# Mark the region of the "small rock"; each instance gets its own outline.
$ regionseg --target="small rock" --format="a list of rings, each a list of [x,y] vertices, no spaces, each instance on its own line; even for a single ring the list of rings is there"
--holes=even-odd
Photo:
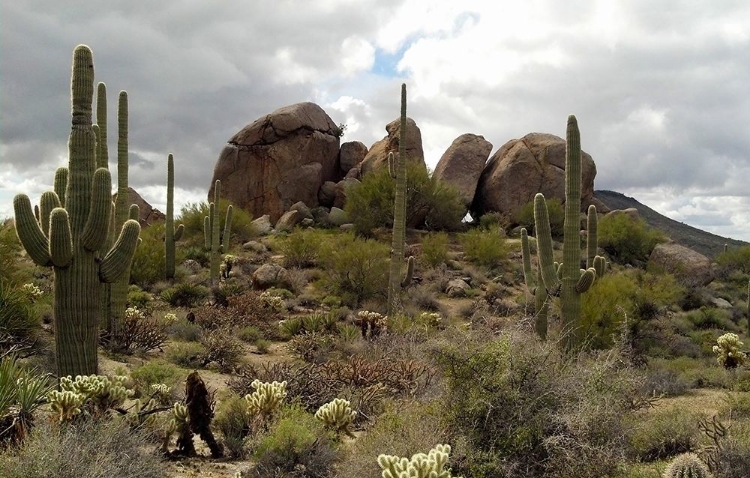
[[[301,214],[303,218],[313,219],[313,216],[309,207],[303,202],[299,201],[290,207],[290,211],[296,210]]]
[[[284,287],[289,285],[289,280],[288,271],[284,268],[276,264],[267,263],[255,270],[252,275],[253,286],[258,289],[266,289],[272,287]]]
[[[454,279],[449,281],[446,287],[445,292],[450,297],[463,297],[466,295],[466,291],[471,288],[468,283],[462,279]]]
[[[267,249],[265,245],[257,241],[250,241],[248,242],[247,242],[242,246],[244,250],[249,250],[258,253],[263,253],[267,251]]]
[[[270,220],[270,215],[266,214],[252,221],[252,226],[255,231],[260,235],[266,235],[270,233],[272,229],[272,226]]]
[[[299,224],[304,218],[303,214],[296,210],[290,210],[283,214],[279,219],[276,224],[275,229],[278,232],[289,232],[293,230],[295,226]]]
[[[349,219],[346,213],[341,209],[336,207],[332,207],[328,215],[329,222],[335,226],[340,226],[349,222]]]
[[[190,273],[195,274],[201,269],[201,265],[196,260],[190,259],[186,259],[182,264],[183,267],[187,269]]]

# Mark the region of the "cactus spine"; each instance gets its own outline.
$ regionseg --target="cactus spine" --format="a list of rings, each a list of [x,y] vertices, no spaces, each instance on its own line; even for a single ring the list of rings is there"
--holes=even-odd
[[[214,201],[209,204],[209,216],[204,218],[204,236],[206,249],[210,250],[210,278],[212,286],[218,285],[220,278],[220,254],[227,252],[231,233],[232,212],[233,208],[230,204],[227,210],[223,237],[220,236],[219,207],[220,194],[221,184],[220,180],[216,180],[214,188]]]
[[[575,116],[571,115],[568,119],[566,137],[565,190],[565,210],[563,252],[563,261],[559,268],[559,278],[553,261],[551,232],[545,198],[540,192],[536,195],[534,201],[535,227],[537,233],[538,253],[543,283],[549,295],[561,295],[561,305],[564,335],[563,339],[566,349],[572,349],[580,343],[579,331],[577,329],[581,306],[581,294],[586,292],[591,286],[596,276],[595,268],[590,268],[584,271],[580,269],[581,250],[580,245],[581,163],[580,134]]]
[[[535,303],[534,327],[537,334],[542,340],[546,340],[548,327],[548,317],[549,303],[547,293],[542,286],[541,269],[538,263],[534,271],[531,262],[531,256],[528,235],[526,229],[522,227],[521,232],[521,236],[523,267],[525,284],[527,289],[534,298],[534,305]]]
[[[394,213],[392,243],[390,262],[388,297],[388,315],[393,316],[400,309],[400,290],[411,282],[413,271],[413,258],[409,258],[407,273],[403,279],[401,274],[404,255],[406,226],[406,157],[405,148],[407,123],[406,118],[406,85],[402,83],[399,141],[399,151],[398,158],[394,158],[393,154],[389,152],[388,161],[389,170],[395,181],[395,190]]]
[[[706,464],[702,462],[698,456],[693,453],[686,453],[676,456],[664,472],[664,478],[709,478],[713,476],[710,472]]]
[[[42,266],[54,266],[54,327],[58,376],[95,374],[97,370],[97,354],[101,290],[100,282],[114,282],[123,275],[132,258],[140,231],[140,225],[134,221],[125,221],[116,244],[102,257],[97,253],[106,239],[111,210],[111,176],[105,168],[96,169],[96,143],[92,123],[92,107],[94,76],[92,52],[88,47],[81,45],[74,50],[71,86],[72,94],[72,124],[69,142],[69,163],[64,208],[61,202],[51,211],[49,229],[46,234],[35,220],[28,196],[19,193],[14,199],[14,206],[17,234],[32,260]]]
[[[166,265],[165,266],[167,280],[173,279],[175,272],[175,242],[181,238],[184,228],[182,224],[175,230],[174,223],[174,164],[173,155],[169,154],[168,159],[167,192],[165,250]]]

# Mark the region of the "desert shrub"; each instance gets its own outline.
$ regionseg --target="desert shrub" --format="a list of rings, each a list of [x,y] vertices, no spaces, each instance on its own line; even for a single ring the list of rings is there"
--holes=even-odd
[[[209,290],[203,286],[186,283],[180,283],[163,291],[161,295],[162,299],[169,303],[171,305],[177,307],[192,307],[205,300],[209,293]]]
[[[246,446],[246,439],[251,431],[247,409],[247,402],[241,397],[233,394],[228,397],[220,401],[214,418],[212,422],[212,428],[219,431],[223,435],[225,448],[229,452],[229,456],[233,458],[244,458],[247,451]]]
[[[0,222],[0,282],[15,282],[20,280],[19,273],[20,269],[18,256],[22,249],[20,242],[17,236],[13,222],[9,220]]]
[[[379,296],[385,296],[387,281],[389,263],[388,259],[390,250],[388,246],[371,239],[360,239],[351,234],[342,234],[331,238],[321,250],[321,262],[326,274],[323,279],[332,292],[338,294],[344,298],[349,297],[355,306],[365,300]]]
[[[316,265],[318,258],[321,245],[326,239],[322,232],[313,229],[297,229],[279,241],[278,246],[279,252],[284,255],[284,263],[285,267],[292,267],[303,268]]]
[[[267,340],[260,338],[254,341],[254,345],[256,349],[259,354],[266,354],[270,351],[271,342]]]
[[[180,209],[180,217],[174,222],[183,224],[185,228],[184,236],[194,244],[204,244],[204,217],[208,216],[209,212],[209,204],[206,202],[188,203]],[[243,243],[248,241],[257,235],[252,224],[252,216],[241,208],[234,206],[233,211],[231,229],[232,241]],[[230,202],[225,199],[221,199],[219,207],[220,230],[223,235],[226,211]],[[230,250],[232,246],[230,242]]]
[[[332,335],[325,335],[315,332],[305,332],[294,336],[288,343],[287,346],[292,353],[308,362],[320,363],[327,360],[329,354],[334,348],[335,344]]]
[[[449,238],[447,233],[441,232],[436,233],[430,233],[422,238],[422,247],[421,258],[425,263],[431,267],[435,267],[444,264],[448,257],[448,250]]]
[[[150,451],[153,447],[143,446],[156,438],[143,429],[132,429],[126,421],[122,420],[95,419],[79,421],[61,426],[49,422],[41,423],[29,437],[24,446],[11,452],[0,455],[0,476],[7,478],[49,477],[62,478],[160,478],[168,475],[166,463]]]
[[[248,287],[244,284],[241,283],[234,278],[230,278],[219,283],[218,286],[211,287],[211,295],[213,299],[213,304],[223,307],[227,307],[229,304],[229,298],[244,293]]]
[[[618,214],[604,216],[598,223],[598,239],[599,247],[603,248],[610,256],[614,260],[620,263],[637,264],[646,261],[657,244],[665,241],[664,236],[656,229],[650,227],[641,219],[637,219],[627,214]]]
[[[136,351],[147,352],[151,350],[157,349],[161,350],[167,338],[166,328],[166,324],[149,314],[134,307],[131,307],[126,309],[121,328],[114,337],[109,337],[111,347],[123,353],[132,353]]]
[[[186,320],[180,320],[175,322],[167,327],[167,333],[177,340],[188,341],[197,341],[201,338],[202,331],[201,327],[194,323],[189,322]]]
[[[583,295],[581,301],[581,315],[580,324],[582,336],[586,338],[592,348],[605,348],[612,345],[615,337],[621,334],[621,327],[626,319],[631,340],[637,345],[643,334],[643,324],[659,315],[660,309],[672,304],[682,295],[683,291],[671,275],[661,275],[648,273],[638,270],[608,274],[596,280],[589,292]]]
[[[506,230],[511,226],[512,222],[511,218],[507,215],[503,213],[499,212],[488,212],[479,217],[479,224],[480,228],[485,229],[491,229],[495,227],[499,227]]]
[[[247,326],[240,329],[237,334],[237,337],[244,342],[253,343],[262,338],[263,336],[262,331],[258,327],[254,326]]]
[[[750,245],[739,247],[731,247],[721,253],[716,257],[716,261],[720,268],[720,272],[724,274],[725,276],[734,271],[739,271],[746,275],[750,274]]]
[[[20,365],[15,356],[7,355],[0,357],[0,447],[8,444],[15,445],[21,445],[34,424],[34,411],[45,403],[47,393],[54,389],[53,383],[49,376],[42,374],[35,369],[26,370]]]
[[[552,237],[562,237],[564,232],[564,223],[565,215],[564,208],[561,202],[557,197],[546,200]],[[526,228],[530,235],[534,235],[535,222],[534,217],[534,201],[532,200],[525,204],[517,213],[515,219],[517,224]]]
[[[0,354],[10,348],[13,344],[23,342],[30,338],[39,325],[39,321],[30,295],[20,286],[13,285],[9,282],[0,281]]]
[[[205,366],[205,358],[207,353],[206,348],[202,343],[188,342],[180,342],[175,344],[167,350],[167,358],[173,363],[185,368],[200,368]]]
[[[646,379],[642,387],[642,391],[644,395],[652,394],[655,396],[661,396],[670,397],[682,395],[686,393],[690,390],[690,384],[685,377],[680,376],[676,371],[662,368],[652,368],[647,372]]]
[[[491,342],[475,338],[446,345],[437,354],[446,374],[448,387],[445,412],[449,427],[466,440],[466,450],[457,453],[454,471],[465,476],[482,477],[496,476],[513,477],[538,476],[563,477],[598,477],[610,475],[617,466],[625,450],[623,417],[627,415],[638,392],[640,377],[632,368],[623,367],[623,357],[618,350],[592,355],[567,356],[554,344],[541,343],[530,335],[505,332]]]
[[[133,380],[134,390],[141,396],[148,393],[152,385],[160,384],[164,384],[174,390],[181,388],[180,385],[184,380],[187,374],[173,365],[162,360],[152,360],[133,370],[130,374],[131,379]]]
[[[390,402],[384,413],[376,420],[374,425],[368,432],[353,443],[349,451],[337,467],[336,478],[380,476],[380,469],[375,458],[382,453],[386,453],[401,456],[409,456],[434,447],[436,443],[445,443],[451,437],[447,431],[439,405],[435,403],[423,403],[408,401]]]
[[[284,409],[279,419],[266,434],[259,439],[253,455],[256,465],[255,471],[256,476],[267,478],[288,476],[289,477],[298,476],[299,470],[304,470],[304,476],[329,476],[339,455],[323,427],[322,423],[299,407],[292,406]]]
[[[750,442],[742,442],[732,437],[730,437],[722,443],[722,447],[715,456],[715,471],[718,476],[724,478],[747,478],[747,473],[750,468]]]
[[[502,229],[498,228],[487,230],[483,230],[476,228],[459,235],[459,241],[466,255],[466,259],[475,264],[489,268],[493,268],[500,265],[502,261],[506,260],[510,252],[510,248],[506,241],[505,233]]]
[[[456,190],[431,177],[423,166],[416,163],[407,162],[407,188],[406,223],[418,228],[423,224],[434,230],[458,230],[461,226],[461,221],[465,213],[465,208]],[[349,218],[353,219],[355,232],[369,236],[376,227],[392,227],[395,195],[395,183],[387,168],[383,167],[369,173],[363,178],[361,183],[349,188],[345,210]]]
[[[739,328],[731,321],[729,312],[725,310],[712,307],[704,307],[699,308],[698,310],[692,311],[686,315],[687,320],[692,323],[696,329],[705,330],[715,329],[735,331],[739,331]]]
[[[206,334],[203,334],[200,341],[205,349],[205,354],[202,359],[204,366],[213,363],[217,366],[220,372],[225,373],[233,370],[238,363],[242,355],[243,351],[242,345],[231,334],[226,331],[220,330],[213,330]]]
[[[656,409],[640,412],[631,418],[631,425],[628,429],[628,442],[631,456],[640,461],[651,461],[663,459],[693,450],[697,443],[698,425],[701,415],[697,413],[688,411],[681,407],[673,407],[664,409]]]
[[[134,255],[130,272],[130,280],[131,284],[135,284],[144,289],[148,288],[155,283],[164,279],[165,275],[164,241],[165,233],[164,223],[157,223],[147,227],[142,228],[140,236],[142,240],[137,247]]]
[[[210,251],[206,250],[204,245],[199,246],[191,246],[184,249],[184,253],[185,255],[183,260],[193,260],[200,264],[203,267],[210,267]]]
[[[151,294],[140,289],[140,287],[133,285],[131,285],[128,291],[127,300],[127,305],[130,307],[135,307],[142,310],[147,308],[152,299]]]

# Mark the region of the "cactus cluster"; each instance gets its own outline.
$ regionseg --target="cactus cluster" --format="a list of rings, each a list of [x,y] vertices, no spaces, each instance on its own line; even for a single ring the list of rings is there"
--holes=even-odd
[[[218,285],[220,276],[220,268],[221,254],[227,252],[230,239],[233,206],[229,205],[226,213],[225,224],[223,235],[220,235],[219,207],[221,184],[220,180],[216,180],[214,188],[214,201],[209,204],[209,215],[204,218],[204,231],[205,247],[210,253],[210,278],[212,287]]]
[[[184,229],[182,223],[175,229],[174,222],[174,163],[173,154],[168,154],[167,192],[165,245],[165,260],[166,280],[174,279],[175,269],[175,243],[181,239]]]
[[[732,333],[728,333],[721,336],[717,339],[717,345],[713,345],[713,351],[716,355],[720,365],[727,369],[732,369],[744,364],[747,356],[741,349],[744,344],[739,339],[739,335]]]
[[[108,236],[112,212],[110,172],[104,168],[97,168],[97,143],[92,121],[92,107],[94,83],[93,55],[87,46],[81,45],[74,50],[71,86],[72,94],[72,123],[69,141],[69,161],[67,172],[58,171],[55,177],[54,191],[46,192],[42,198],[38,223],[27,194],[19,194],[14,199],[15,224],[17,233],[30,258],[38,265],[54,267],[54,329],[58,376],[95,374],[97,370],[98,358],[99,325],[101,314],[101,283],[114,283],[123,278],[130,266],[140,232],[138,221],[124,221],[117,240],[110,249],[104,248]]]
[[[663,478],[711,478],[712,476],[708,467],[700,459],[695,453],[685,453],[675,457],[673,461],[669,464],[664,473]]]
[[[251,394],[246,395],[244,398],[247,403],[247,411],[250,416],[258,416],[264,419],[270,417],[280,410],[281,405],[287,394],[286,389],[287,381],[279,382],[275,381],[271,383],[261,381],[256,379],[251,384],[255,391]]]
[[[121,405],[125,400],[133,395],[133,391],[128,389],[124,384],[128,377],[116,376],[112,379],[99,375],[92,375],[82,376],[78,375],[74,379],[70,376],[60,377],[60,391],[53,391],[48,394],[48,400],[59,421],[66,421],[81,413],[84,405],[89,405],[97,414]]]
[[[408,259],[406,275],[402,277],[402,267],[405,245],[406,223],[406,155],[405,148],[407,123],[406,118],[406,85],[402,83],[401,92],[401,104],[398,159],[394,158],[393,152],[388,154],[388,165],[391,176],[395,179],[395,196],[392,244],[390,262],[388,296],[388,315],[392,316],[400,310],[400,290],[411,283],[413,277],[414,263],[413,256]]]
[[[445,467],[448,461],[451,448],[449,445],[438,444],[426,454],[422,453],[418,453],[414,455],[410,459],[384,454],[379,455],[377,461],[382,470],[382,478],[453,478],[450,469],[446,470]]]
[[[541,281],[548,295],[560,297],[564,336],[563,342],[567,350],[574,348],[582,342],[578,325],[581,308],[581,295],[589,290],[596,277],[596,270],[592,262],[599,262],[602,273],[604,273],[603,259],[596,260],[596,221],[596,211],[593,206],[589,208],[589,236],[587,248],[587,270],[580,269],[581,250],[580,245],[581,169],[581,157],[580,134],[575,116],[571,115],[568,119],[566,137],[565,186],[565,209],[563,251],[563,261],[560,265],[553,260],[551,231],[546,203],[543,194],[539,193],[534,197],[534,216]]]
[[[325,426],[332,429],[337,433],[341,433],[354,438],[351,427],[357,415],[356,411],[352,410],[350,402],[344,399],[337,398],[332,401],[321,406],[315,414],[315,418],[323,422]]]

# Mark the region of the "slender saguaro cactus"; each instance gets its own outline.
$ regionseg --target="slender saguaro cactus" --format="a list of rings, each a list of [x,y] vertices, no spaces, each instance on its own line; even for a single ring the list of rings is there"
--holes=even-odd
[[[233,206],[229,205],[226,213],[225,226],[223,236],[220,236],[220,224],[218,215],[221,184],[220,180],[216,180],[214,190],[214,201],[209,204],[209,216],[204,217],[204,236],[206,249],[210,250],[210,278],[212,287],[217,285],[220,279],[220,255],[228,251],[231,232],[231,226]]]
[[[174,278],[175,270],[175,242],[179,241],[183,233],[184,227],[181,223],[175,230],[174,223],[174,162],[173,155],[169,154],[168,158],[167,191],[166,222],[165,248],[166,276],[167,280]]]
[[[563,341],[566,349],[572,349],[580,343],[578,327],[581,305],[581,294],[585,293],[592,285],[596,276],[595,268],[580,269],[581,250],[580,245],[581,163],[580,134],[575,116],[568,117],[566,139],[565,186],[565,210],[563,252],[563,262],[559,267],[559,276],[553,261],[551,233],[545,197],[540,193],[536,195],[534,201],[535,229],[537,233],[538,254],[543,283],[549,295],[560,295],[564,334]]]
[[[539,265],[534,269],[532,269],[530,249],[528,235],[526,229],[522,227],[521,232],[522,255],[525,284],[529,292],[534,298],[535,309],[534,322],[534,327],[536,332],[542,340],[546,340],[548,327],[548,317],[549,303],[546,291],[542,285],[541,273],[541,269]]]
[[[101,81],[97,86],[96,115],[96,123],[93,127],[97,137],[96,160],[97,168],[109,169],[109,165],[107,135],[108,130],[107,121],[107,95],[106,85]],[[111,292],[111,284],[103,283],[101,285],[102,290],[101,301],[100,326],[109,329],[109,323],[111,315],[111,304],[110,300]],[[104,242],[99,252],[102,255],[113,246],[115,238],[115,215],[114,204],[112,204],[110,215],[110,219],[107,226],[108,233]]]
[[[402,83],[401,92],[401,106],[399,140],[399,151],[398,158],[394,158],[391,152],[388,158],[390,172],[395,179],[395,191],[394,214],[392,244],[390,262],[388,297],[388,316],[394,315],[400,309],[400,290],[411,282],[413,270],[413,258],[409,259],[407,274],[402,280],[402,267],[404,255],[406,224],[406,155],[405,148],[407,123],[406,118],[406,85]]]
[[[597,255],[598,245],[598,237],[597,233],[598,225],[598,220],[596,208],[594,205],[589,205],[587,212],[587,256],[586,265],[587,269],[592,267],[596,272],[596,277],[601,278],[606,273],[607,267],[607,260],[602,256]]]
[[[114,246],[103,257],[98,252],[106,239],[111,210],[111,176],[105,168],[96,169],[96,143],[92,123],[92,105],[94,78],[93,58],[90,48],[81,44],[74,50],[71,87],[72,93],[72,124],[69,142],[69,164],[64,206],[60,201],[50,214],[48,231],[43,231],[35,220],[28,196],[20,194],[13,199],[17,234],[32,260],[41,266],[52,266],[54,271],[54,329],[56,345],[57,370],[59,376],[91,375],[97,373],[97,354],[101,290],[100,282],[114,282],[122,276],[129,265],[137,243],[140,227],[136,221],[126,221]]]

